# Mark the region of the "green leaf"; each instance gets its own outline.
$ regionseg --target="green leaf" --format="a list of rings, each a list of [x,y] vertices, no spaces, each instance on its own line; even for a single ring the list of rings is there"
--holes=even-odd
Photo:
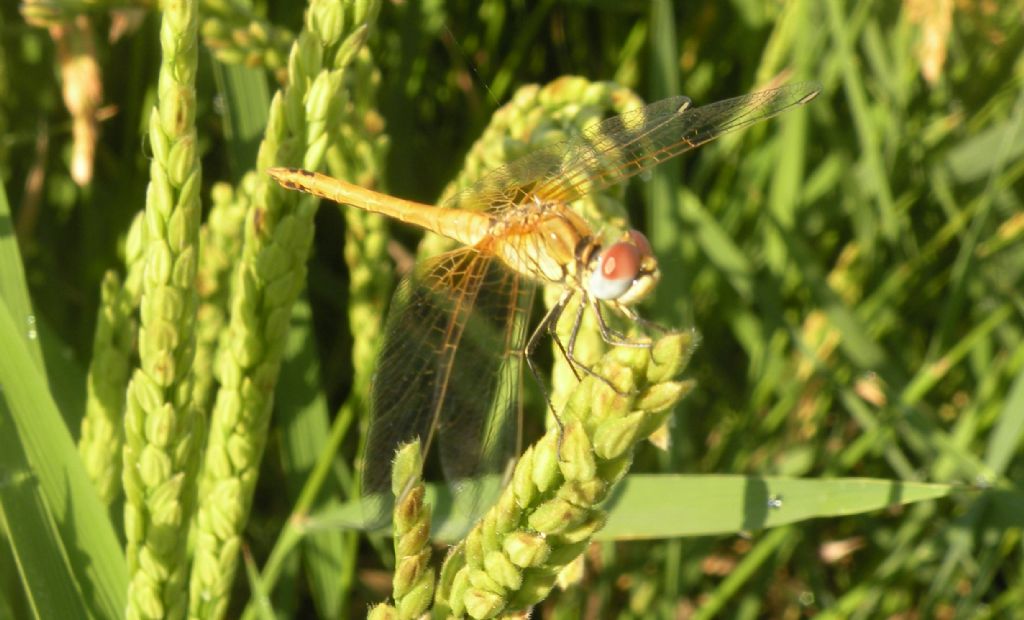
[[[1017,490],[1000,490],[989,491],[984,497],[989,500],[986,513],[986,524],[993,528],[1004,529],[1024,527],[1024,492]]]
[[[128,577],[122,550],[106,512],[87,476],[71,438],[49,391],[40,367],[35,362],[27,339],[4,300],[0,306],[0,377],[4,407],[4,427],[12,426],[25,456],[24,470],[37,479],[40,494],[55,523],[65,547],[74,550],[67,555],[71,570],[81,591],[90,593],[84,604],[97,617],[119,617],[123,614]],[[8,518],[29,518],[25,515],[7,514]],[[31,540],[20,540],[13,543],[31,545]],[[36,588],[34,584],[25,584],[27,589]],[[74,614],[51,617],[78,617]]]
[[[225,125],[224,125],[230,161],[235,182],[248,170],[252,169],[255,164],[258,147],[268,120],[270,98],[266,73],[262,68],[249,67],[240,65],[227,65],[215,60],[213,65],[217,88],[224,100]]]
[[[843,516],[880,510],[890,506],[908,504],[949,496],[956,487],[946,484],[912,483],[893,480],[857,478],[809,479],[728,475],[630,475],[607,503],[611,508],[608,525],[596,536],[601,539],[644,539],[736,533],[780,526],[813,518]]]
[[[731,534],[781,526],[813,518],[847,516],[949,496],[957,487],[947,484],[914,483],[895,480],[857,478],[812,479],[726,475],[630,475],[604,504],[609,510],[608,524],[594,536],[599,540],[635,540]],[[426,501],[433,506],[432,530],[436,540],[447,542],[458,539],[467,525],[453,522],[451,492],[446,486],[427,485]],[[317,513],[305,524],[311,529],[342,527],[361,530],[362,515],[358,502],[348,502],[342,506]]]
[[[29,353],[33,362],[42,371],[43,359],[37,336],[37,326],[24,274],[24,270],[13,227],[11,213],[5,188],[0,183],[0,300],[4,301],[10,314],[15,320],[15,324],[26,338]]]
[[[315,348],[315,336],[312,329],[312,316],[308,301],[304,296],[295,303],[279,386],[280,393],[291,396],[276,407],[277,422],[281,430],[281,450],[289,497],[294,501],[300,494],[303,484],[316,463],[317,457],[328,445],[330,430],[326,399],[320,387],[320,369]],[[353,543],[342,532],[334,531],[307,536],[303,542],[303,558],[312,596],[321,617],[339,617],[345,607],[348,589],[337,586],[352,579]],[[320,493],[321,504],[336,504],[336,490],[330,484]]]
[[[987,466],[991,468],[996,475],[1003,475],[1013,456],[1019,453],[1020,439],[1024,429],[1024,370],[1022,370],[1015,380],[1004,403],[996,424],[989,436],[989,440],[984,459]]]
[[[4,400],[0,399],[0,471],[4,472],[5,483],[0,489],[0,524],[11,548],[28,603],[35,618],[81,618],[86,616],[86,607],[70,564],[68,551],[61,539],[49,509],[31,470],[27,458],[12,427],[11,413]]]
[[[1006,154],[1007,161],[1015,160],[1024,154],[1024,126],[1012,117],[969,137],[950,150],[946,160],[946,165],[958,182],[963,183],[979,180],[987,176],[1000,165],[999,159],[992,156],[993,153],[1000,153],[1008,147]]]

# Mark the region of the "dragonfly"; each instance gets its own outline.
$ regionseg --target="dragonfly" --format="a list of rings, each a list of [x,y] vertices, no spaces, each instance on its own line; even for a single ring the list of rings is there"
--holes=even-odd
[[[606,240],[571,204],[588,194],[608,188],[719,137],[810,102],[820,91],[819,83],[800,82],[696,107],[684,96],[665,99],[592,125],[570,140],[537,150],[490,172],[437,207],[386,195],[315,172],[291,168],[271,168],[267,172],[283,187],[381,214],[454,240],[459,248],[420,262],[398,285],[389,310],[371,390],[370,425],[364,451],[361,490],[367,522],[385,524],[392,504],[390,464],[398,447],[418,439],[424,456],[436,441],[443,472],[457,497],[481,494],[472,481],[502,477],[518,452],[521,378],[524,364],[538,376],[530,356],[545,335],[551,335],[578,377],[595,372],[574,357],[575,339],[586,308],[595,314],[603,339],[613,345],[635,346],[650,342],[628,338],[609,327],[602,308],[645,324],[633,306],[652,291],[660,276],[656,259],[644,234],[631,229],[615,240]],[[528,324],[537,285],[560,286],[560,296],[531,331]],[[554,328],[574,301],[573,324],[563,344]]]

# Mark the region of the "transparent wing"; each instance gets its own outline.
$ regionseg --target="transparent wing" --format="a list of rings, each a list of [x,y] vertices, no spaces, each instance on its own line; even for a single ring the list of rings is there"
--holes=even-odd
[[[486,210],[498,214],[535,198],[545,201],[570,202],[586,194],[606,188],[725,134],[772,117],[790,108],[810,101],[821,89],[816,82],[801,82],[692,108],[687,97],[669,98],[609,119],[588,128],[575,138],[543,148],[489,173],[473,185],[450,198],[444,206]]]
[[[533,285],[516,277],[491,256],[468,247],[430,259],[403,280],[395,294],[386,325],[385,338],[372,388],[371,423],[364,458],[362,490],[365,516],[369,525],[387,523],[393,503],[389,470],[397,447],[418,438],[425,454],[437,442],[445,477],[456,490],[456,499],[463,512],[474,511],[486,489],[475,481],[499,479],[516,451],[521,355]]]
[[[473,310],[468,317],[454,361],[445,401],[440,405],[439,452],[445,476],[455,490],[454,503],[451,512],[453,525],[467,530],[479,515],[480,510],[493,504],[511,471],[510,467],[518,453],[521,428],[521,380],[524,360],[523,353],[535,286],[533,282],[510,271],[498,260],[489,261]]]

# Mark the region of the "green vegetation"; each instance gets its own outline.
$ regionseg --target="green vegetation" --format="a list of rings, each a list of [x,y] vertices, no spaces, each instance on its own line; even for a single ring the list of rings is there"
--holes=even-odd
[[[306,9],[267,0],[26,0],[0,6],[0,548],[0,618],[155,617],[364,617],[405,617],[429,607],[486,618],[537,601],[544,617],[1013,617],[1024,605],[1024,487],[1024,296],[1024,2],[879,1],[569,2],[310,0]],[[468,533],[430,455],[407,447],[396,463],[396,536],[353,529],[371,382],[391,291],[414,260],[448,248],[444,240],[279,187],[262,171],[271,166],[300,166],[425,203],[445,200],[496,166],[646,101],[685,93],[698,105],[802,79],[824,86],[814,102],[663,164],[647,176],[580,201],[581,213],[619,229],[629,222],[649,234],[663,277],[640,313],[679,332],[662,337],[653,351],[606,347],[585,321],[577,353],[624,393],[591,377],[579,383],[552,346],[535,356],[565,431],[557,433],[540,389],[525,378],[524,458],[486,518]],[[547,290],[535,302],[553,304],[558,291]]]

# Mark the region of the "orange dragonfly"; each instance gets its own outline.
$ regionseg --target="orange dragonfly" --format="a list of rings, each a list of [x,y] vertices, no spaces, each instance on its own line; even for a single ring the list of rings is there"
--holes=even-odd
[[[478,480],[500,478],[517,451],[519,390],[523,361],[533,371],[530,355],[546,332],[551,334],[577,375],[593,372],[574,358],[575,338],[585,307],[595,312],[602,335],[609,344],[643,346],[645,341],[631,341],[610,329],[602,314],[602,303],[633,321],[641,320],[630,306],[651,291],[659,276],[656,260],[644,235],[634,230],[608,245],[569,204],[588,193],[604,189],[716,138],[811,101],[821,89],[817,83],[796,83],[694,108],[687,97],[669,98],[595,124],[573,139],[534,152],[493,171],[439,207],[402,200],[303,169],[274,168],[267,171],[281,186],[385,215],[453,239],[464,247],[421,262],[400,284],[392,301],[372,389],[371,420],[362,473],[364,513],[369,522],[383,524],[388,518],[391,461],[398,446],[418,438],[425,456],[436,439],[444,474],[459,497]],[[536,283],[562,286],[561,296],[531,333],[527,327]],[[578,297],[579,302],[568,340],[564,347],[553,329],[569,303]]]

